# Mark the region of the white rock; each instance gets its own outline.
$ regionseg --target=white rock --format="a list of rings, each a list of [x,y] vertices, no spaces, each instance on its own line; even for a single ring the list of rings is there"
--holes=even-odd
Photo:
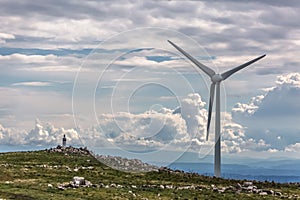
[[[247,181],[249,182],[244,182],[243,185],[245,187],[252,186],[253,184],[253,182]]]
[[[89,187],[93,185],[92,184],[90,181],[85,180],[85,186]]]
[[[282,196],[282,193],[280,192],[276,192],[275,195],[278,196]]]
[[[85,185],[85,178],[84,177],[80,177],[76,176],[74,177],[73,178],[73,183],[76,185],[80,186]]]
[[[111,186],[109,187],[115,188],[117,186],[115,185],[117,184],[113,183],[109,185]]]
[[[252,186],[248,186],[247,188],[248,192],[250,190],[251,191],[255,188]]]
[[[173,185],[166,185],[166,189],[173,189]]]
[[[259,195],[266,196],[264,195],[268,195],[267,192],[260,192]]]
[[[14,182],[10,181],[5,181],[5,184],[12,184]]]

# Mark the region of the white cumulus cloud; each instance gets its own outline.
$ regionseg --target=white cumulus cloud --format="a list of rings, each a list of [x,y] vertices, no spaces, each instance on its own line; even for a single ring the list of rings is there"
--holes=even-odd
[[[44,125],[37,119],[34,128],[28,132],[7,128],[0,126],[0,138],[2,144],[44,146],[61,144],[61,139],[65,133],[69,145],[85,145],[92,149],[103,147],[123,149],[127,151],[142,152],[164,149],[183,151],[187,150],[196,152],[207,155],[212,152],[214,141],[212,132],[209,141],[206,141],[206,134],[207,112],[203,101],[198,93],[191,93],[181,100],[181,107],[171,109],[162,107],[160,110],[149,110],[142,113],[134,113],[122,112],[101,114],[98,118],[98,125],[85,129],[71,129],[57,128],[49,123]],[[226,153],[236,153],[246,151],[264,151],[269,149],[270,145],[266,143],[264,139],[255,139],[246,135],[246,128],[239,124],[235,123],[231,120],[231,116],[227,113],[222,132],[222,151]]]
[[[299,103],[300,99],[300,73],[291,73],[289,74],[278,76],[275,86],[266,91],[265,95],[260,95],[252,98],[250,102],[247,104],[238,103],[232,110],[232,116],[234,121],[248,127],[246,134],[256,139],[263,139],[272,146],[273,149],[283,150],[286,146],[299,141],[298,136],[300,132],[297,124],[294,120],[300,117],[300,107]]]
[[[162,108],[158,111],[150,110],[143,113],[136,114],[125,112],[120,112],[112,114],[104,114],[100,115],[98,120],[99,122],[98,129],[93,129],[97,132],[102,132],[99,135],[99,139],[105,139],[117,146],[128,150],[147,149],[152,149],[163,148],[166,146],[171,146],[175,149],[183,149],[188,148],[195,137],[199,137],[199,134],[203,138],[204,129],[206,122],[206,116],[207,114],[204,108],[205,103],[201,99],[200,94],[190,94],[182,100],[180,108],[174,109]],[[88,136],[86,137],[92,139],[87,141],[95,144],[93,139]],[[193,142],[194,146],[195,145],[200,143]],[[91,134],[95,134],[93,130]]]
[[[61,140],[64,134],[66,136],[69,144],[71,144],[75,146],[82,145],[78,132],[74,129],[56,128],[48,122],[45,126],[36,118],[35,127],[28,132],[24,130],[20,130],[13,128],[7,128],[0,124],[0,144],[7,145],[22,145],[39,146],[43,146],[56,145],[61,144]]]
[[[22,145],[26,143],[25,139],[24,138],[27,134],[27,132],[25,131],[18,130],[14,128],[10,128],[4,127],[4,126],[0,124],[0,144],[11,145]]]
[[[289,146],[285,147],[284,151],[289,152],[298,152],[299,154],[300,150],[300,143],[294,143],[296,144],[287,145]]]

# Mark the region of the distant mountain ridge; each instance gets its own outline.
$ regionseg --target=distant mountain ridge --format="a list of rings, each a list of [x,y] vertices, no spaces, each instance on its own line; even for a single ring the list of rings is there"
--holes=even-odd
[[[277,165],[280,161],[276,161],[271,165],[263,167],[259,164],[257,168],[253,163],[253,165],[231,164],[222,164],[222,177],[232,179],[238,179],[242,180],[245,179],[249,180],[266,181],[264,180],[270,181],[274,181],[279,183],[296,182],[300,182],[300,170],[299,165],[297,165],[298,161],[293,161],[294,167],[287,168],[291,165],[287,164]],[[177,169],[189,172],[193,172],[205,175],[213,176],[213,164],[209,163],[195,163],[175,162],[168,166],[172,169]]]

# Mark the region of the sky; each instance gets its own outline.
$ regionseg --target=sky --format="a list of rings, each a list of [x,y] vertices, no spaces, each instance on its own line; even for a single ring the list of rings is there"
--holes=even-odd
[[[53,146],[61,143],[62,134],[67,134],[68,144],[88,147],[95,151],[116,152],[131,157],[158,158],[172,162],[181,156],[183,152],[195,152],[202,158],[213,153],[214,139],[214,115],[208,142],[205,134],[210,80],[204,73],[185,58],[166,41],[171,40],[201,62],[218,72],[223,72],[264,54],[268,56],[240,71],[222,83],[221,90],[222,132],[222,151],[224,155],[240,157],[283,158],[299,159],[300,147],[300,130],[299,126],[300,112],[300,59],[299,55],[300,35],[299,12],[300,2],[295,0],[285,1],[184,1],[115,1],[29,1],[1,0],[0,5],[0,149],[8,146],[12,149],[25,145],[36,147]],[[163,152],[175,152],[171,156]]]

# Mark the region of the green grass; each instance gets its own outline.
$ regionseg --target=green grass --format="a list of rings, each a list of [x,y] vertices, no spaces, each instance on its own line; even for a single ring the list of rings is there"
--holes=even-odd
[[[210,184],[213,184],[219,187],[232,185],[235,186],[238,182],[243,184],[243,181],[221,179],[197,175],[182,173],[178,174],[163,172],[133,173],[126,173],[112,169],[102,164],[92,157],[88,155],[67,155],[55,152],[49,153],[45,151],[34,151],[32,152],[20,152],[4,153],[0,154],[0,199],[61,199],[71,200],[82,199],[141,199],[145,198],[149,199],[262,199],[261,195],[245,193],[236,194],[232,192],[219,193],[212,191]],[[57,188],[58,184],[71,181],[74,176],[83,176],[88,180],[95,184],[103,183],[105,185],[109,185],[113,183],[122,185],[124,188],[96,188],[92,187],[61,190]],[[258,182],[254,184],[260,188],[268,188],[273,190],[282,192],[285,196],[300,195],[299,185],[277,184],[266,182]],[[163,189],[159,188],[160,185],[172,185],[177,187],[195,185],[202,189],[189,190],[185,189],[181,190],[175,189]],[[93,169],[81,169],[76,172],[72,169],[83,166],[86,167],[93,166]],[[263,199],[280,199],[280,197],[268,196]],[[146,187],[143,185],[156,185],[157,187],[153,188]],[[52,188],[47,185],[52,184]]]

